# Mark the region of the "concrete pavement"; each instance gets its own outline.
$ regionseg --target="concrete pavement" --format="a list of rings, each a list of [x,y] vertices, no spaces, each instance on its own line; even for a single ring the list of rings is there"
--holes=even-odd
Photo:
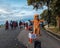
[[[31,45],[29,45],[28,40],[28,32],[31,32],[29,31],[24,30],[24,29],[20,31],[20,29],[19,28],[11,30],[12,29],[6,30],[4,28],[0,28],[0,48],[26,48],[27,44],[28,46],[28,48],[33,48],[33,44]],[[60,41],[59,41],[52,37],[48,34],[46,33],[47,31],[41,29],[41,33],[42,35],[40,39],[39,39],[41,42],[41,47],[44,48],[60,48]]]
[[[41,47],[44,48],[60,48],[60,41],[57,40],[52,37],[48,34],[47,35],[46,31],[41,29],[41,33],[42,35],[40,39],[39,39],[41,42]],[[17,38],[18,38],[20,42],[21,42],[25,45],[27,46],[28,44],[28,35],[29,31],[24,30],[22,31],[21,31]],[[29,44],[28,48],[33,48],[33,44],[31,47]]]
[[[57,40],[48,34],[47,33],[45,30],[41,30],[42,37],[41,38],[42,48],[60,48],[60,41]]]
[[[11,30],[12,29],[6,30],[4,28],[0,28],[0,48],[18,48],[23,46],[24,48],[25,46],[17,40],[17,37],[21,30],[19,28]]]
[[[60,34],[57,33],[52,31],[52,30],[49,29],[47,25],[43,28],[45,28],[47,33],[54,38],[59,41],[60,41]],[[50,28],[52,28],[51,26]],[[54,27],[53,26],[53,28],[54,28]]]

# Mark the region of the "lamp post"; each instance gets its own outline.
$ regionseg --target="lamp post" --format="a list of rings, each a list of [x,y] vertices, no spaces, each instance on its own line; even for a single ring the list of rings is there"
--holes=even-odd
[[[49,19],[51,18],[50,15],[51,15],[50,12],[50,1],[52,0],[47,0],[48,12],[48,18],[47,23],[48,21],[48,28],[51,20]]]

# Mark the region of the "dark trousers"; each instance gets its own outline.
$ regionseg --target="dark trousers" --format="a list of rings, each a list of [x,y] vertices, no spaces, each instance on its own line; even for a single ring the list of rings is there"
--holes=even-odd
[[[34,48],[41,48],[41,41],[36,40],[34,43]]]

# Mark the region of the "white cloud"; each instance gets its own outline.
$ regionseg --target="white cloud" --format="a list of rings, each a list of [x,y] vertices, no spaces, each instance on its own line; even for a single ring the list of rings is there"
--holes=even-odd
[[[23,10],[18,13],[14,15],[18,16],[26,16],[33,15],[34,11],[29,11]]]
[[[28,19],[29,15],[32,19],[34,17],[32,16],[36,13],[39,14],[43,12],[43,10],[47,9],[46,8],[44,5],[44,9],[40,9],[42,10],[39,9],[38,11],[32,9],[32,5],[31,7],[29,6],[19,6],[21,7],[17,6],[8,6],[10,7],[6,6],[8,7],[1,7],[0,10],[1,17],[0,18],[1,19],[5,21],[8,20],[16,20],[25,19],[27,17]],[[1,21],[1,20],[0,19],[0,21]]]
[[[0,9],[0,13],[4,13],[7,14],[8,12],[3,9]]]

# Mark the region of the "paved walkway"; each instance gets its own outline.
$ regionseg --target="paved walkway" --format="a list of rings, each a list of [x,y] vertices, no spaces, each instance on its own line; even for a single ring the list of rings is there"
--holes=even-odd
[[[5,30],[5,28],[0,28],[0,48],[17,48],[21,47],[22,48],[22,46],[25,47],[24,45],[17,40],[17,37],[21,30],[19,28],[15,29],[12,30],[12,29]]]
[[[11,30],[12,29],[6,30],[4,28],[0,28],[0,48],[26,48],[26,47],[28,44],[28,33],[31,31],[27,31],[23,29],[22,32],[19,28],[15,29]],[[41,33],[42,35],[40,39],[39,39],[41,42],[41,47],[44,48],[60,48],[60,41],[57,40],[46,33],[47,31],[41,29]],[[34,45],[32,44],[33,45],[29,45],[28,48],[33,48]],[[20,33],[20,31],[21,31],[21,32]],[[19,40],[19,41],[18,42],[18,40]]]
[[[60,41],[58,41],[49,35],[47,34],[45,30],[41,30],[41,34],[42,34],[41,38],[39,39],[41,42],[41,48],[60,48]],[[21,31],[17,38],[18,38],[19,41],[23,43],[23,44],[27,46],[28,44],[28,35],[29,31],[24,30],[22,31]],[[32,44],[33,45],[29,45],[28,48],[33,48],[34,45]]]
[[[28,46],[28,48],[34,48],[34,44],[29,44],[28,37],[28,33],[31,31],[26,30],[28,31],[24,30],[22,31],[21,31],[17,38],[18,38],[18,40],[24,44],[26,46]]]

